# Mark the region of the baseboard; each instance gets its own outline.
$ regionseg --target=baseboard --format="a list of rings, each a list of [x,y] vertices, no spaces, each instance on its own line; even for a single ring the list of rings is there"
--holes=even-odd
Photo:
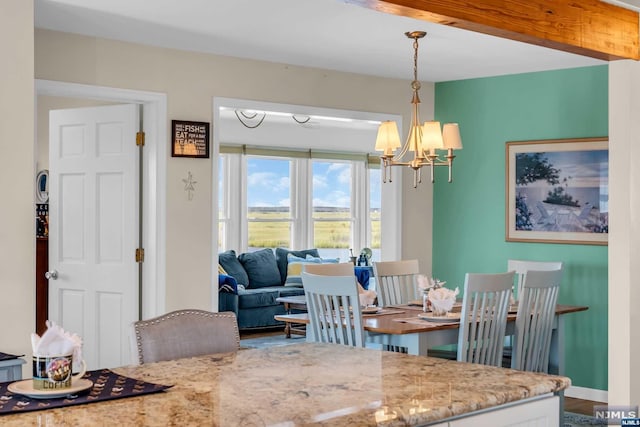
[[[570,386],[564,393],[565,397],[578,398],[578,399],[587,400],[598,402],[608,403],[608,391],[575,386]]]

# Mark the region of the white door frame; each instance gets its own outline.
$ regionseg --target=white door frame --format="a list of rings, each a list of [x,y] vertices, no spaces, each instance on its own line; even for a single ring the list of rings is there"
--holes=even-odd
[[[145,250],[145,260],[143,264],[143,287],[142,318],[154,317],[165,312],[166,299],[166,166],[168,149],[167,136],[167,94],[142,91],[37,79],[35,79],[35,106],[39,95],[98,100],[120,103],[142,104],[145,133],[145,154],[143,168],[143,246]]]

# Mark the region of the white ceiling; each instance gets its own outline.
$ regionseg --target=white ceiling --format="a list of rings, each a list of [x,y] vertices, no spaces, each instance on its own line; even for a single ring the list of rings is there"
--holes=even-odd
[[[420,43],[419,80],[435,82],[604,64],[603,61],[408,18],[387,14],[335,0],[35,0],[35,23],[37,27],[152,45],[356,73],[411,80],[413,64],[412,42],[403,35],[405,31],[424,30],[429,34]]]

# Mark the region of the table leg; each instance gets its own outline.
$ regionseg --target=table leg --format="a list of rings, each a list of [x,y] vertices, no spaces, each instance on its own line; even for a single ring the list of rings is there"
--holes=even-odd
[[[286,338],[291,338],[291,324],[290,322],[286,322],[285,324],[285,328],[284,330]],[[287,314],[291,314],[291,311],[290,304],[286,302],[284,304],[285,311]]]

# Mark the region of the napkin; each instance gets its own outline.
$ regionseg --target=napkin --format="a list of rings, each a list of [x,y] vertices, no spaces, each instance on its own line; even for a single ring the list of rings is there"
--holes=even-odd
[[[432,289],[428,292],[428,298],[432,305],[432,310],[437,313],[446,313],[450,312],[455,302],[456,297],[459,293],[459,289],[456,287],[455,292],[447,288],[441,287],[440,288]]]
[[[54,322],[47,319],[47,329],[41,337],[33,332],[31,336],[33,355],[44,356],[59,356],[73,354],[73,359],[74,367],[79,367],[82,360],[82,340],[77,334],[68,332]]]
[[[440,288],[446,284],[446,281],[441,281],[436,278],[432,278],[422,274],[416,276],[416,281],[419,288],[421,290],[424,292],[431,289],[435,289]]]
[[[360,307],[365,307],[373,305],[377,296],[377,293],[373,290],[366,290],[359,284],[358,284]]]

